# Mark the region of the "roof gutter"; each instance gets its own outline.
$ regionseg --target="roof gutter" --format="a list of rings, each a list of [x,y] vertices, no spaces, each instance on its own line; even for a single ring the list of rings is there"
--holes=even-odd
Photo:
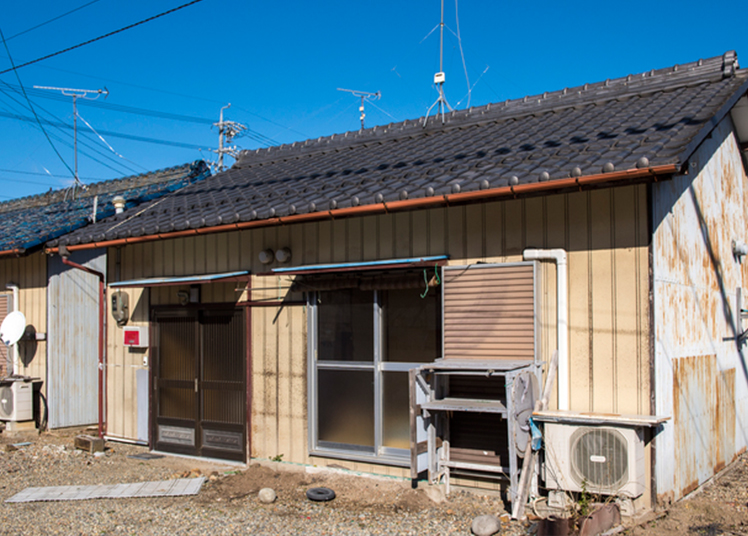
[[[1,251],[0,252],[0,257],[6,257],[13,256],[17,257],[21,256],[26,253],[26,249],[25,248],[17,248],[9,250]]]
[[[564,179],[511,186],[422,198],[401,200],[354,207],[264,219],[260,220],[156,234],[66,246],[69,251],[119,246],[152,241],[287,224],[326,220],[357,216],[371,215],[424,208],[430,208],[495,199],[511,198],[538,193],[552,193],[571,188],[579,188],[617,182],[623,182],[645,178],[652,178],[656,181],[658,176],[675,174],[681,170],[678,164],[668,164],[641,169],[633,169]],[[58,247],[44,249],[49,254],[58,252]]]

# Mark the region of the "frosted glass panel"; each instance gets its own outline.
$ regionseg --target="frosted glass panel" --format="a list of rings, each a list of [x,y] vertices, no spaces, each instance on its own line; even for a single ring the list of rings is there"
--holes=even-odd
[[[318,441],[356,445],[374,448],[374,402],[373,371],[318,370]]]
[[[408,372],[384,372],[383,377],[383,412],[384,416],[383,427],[383,445],[387,447],[406,449],[410,448],[409,419],[409,403]]]

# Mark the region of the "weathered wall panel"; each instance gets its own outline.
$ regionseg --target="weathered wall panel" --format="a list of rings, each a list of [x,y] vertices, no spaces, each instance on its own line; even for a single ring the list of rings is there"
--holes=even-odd
[[[211,235],[174,240],[173,248],[154,243],[152,264],[136,268],[136,246],[123,248],[121,279],[133,278],[138,270],[144,269],[143,277],[166,275],[155,272],[154,266],[185,266],[199,274],[224,268],[250,270],[256,274],[269,270],[257,260],[261,249],[291,247],[291,265],[383,259],[416,255],[450,254],[450,263],[520,261],[524,247],[563,248],[569,250],[572,410],[633,412],[648,407],[648,359],[637,354],[635,348],[648,348],[648,278],[646,186],[629,186],[604,192],[583,192],[530,200],[514,200],[343,220],[318,222],[229,233],[221,241]],[[328,463],[307,457],[306,411],[306,312],[304,306],[252,307],[252,456],[267,457],[283,454],[285,460],[303,463]],[[555,347],[555,266],[541,266],[543,299],[541,343],[546,360]],[[286,297],[290,278],[252,276],[252,300],[275,301]],[[202,285],[202,302],[247,300],[233,285]],[[151,289],[151,305],[176,303],[176,287]],[[612,328],[617,317],[626,330],[619,330],[614,343]],[[621,385],[612,389],[610,376],[615,368]],[[362,471],[368,464],[334,462]],[[590,380],[594,375],[602,385],[594,388]],[[613,270],[628,272],[613,277]],[[159,258],[174,255],[173,262]]]
[[[735,310],[736,288],[746,286],[746,268],[733,257],[731,243],[733,239],[745,241],[747,225],[745,213],[747,179],[729,118],[726,118],[696,152],[689,165],[689,173],[653,186],[654,261],[656,413],[674,417],[657,436],[657,466],[658,494],[663,501],[674,500],[703,482],[746,446],[746,422],[747,372],[735,342]]]
[[[99,281],[98,277],[64,264],[58,255],[48,258],[48,347],[48,416],[49,428],[57,428],[92,424],[98,422],[98,387]],[[106,273],[106,251],[101,249],[78,252],[73,256],[73,261],[103,273]]]

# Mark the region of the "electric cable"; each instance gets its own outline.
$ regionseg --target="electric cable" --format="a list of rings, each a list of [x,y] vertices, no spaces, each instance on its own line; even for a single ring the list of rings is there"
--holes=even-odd
[[[0,38],[1,38],[12,67],[10,70],[14,72],[22,91],[31,110],[40,128],[49,142],[54,151],[64,165],[74,177],[75,174],[56,148],[52,142],[38,117],[30,100],[26,94],[24,87],[21,81],[20,76],[17,71],[8,46],[6,42],[1,27],[0,30]],[[7,70],[3,72],[8,72]]]
[[[466,83],[468,88],[468,98],[466,108],[470,108],[471,95],[472,89],[470,83],[464,54],[462,44],[460,33],[460,28],[458,10],[458,0],[455,0],[455,14],[457,30],[457,35],[458,43],[462,61],[464,71],[466,79]]]
[[[192,1],[167,11],[132,24],[111,32],[64,49],[24,63],[6,70],[0,71],[0,75],[4,74],[13,70],[19,69],[68,52],[93,43],[122,32],[152,21],[200,2],[204,0],[192,0]]]
[[[17,37],[30,32],[73,13],[100,1],[101,0],[93,0],[85,4],[60,15],[48,20],[47,21],[20,32],[10,37],[6,38],[6,41],[9,41]]]

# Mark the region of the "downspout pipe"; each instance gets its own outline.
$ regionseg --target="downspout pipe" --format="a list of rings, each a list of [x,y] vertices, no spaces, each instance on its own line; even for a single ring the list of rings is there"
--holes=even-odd
[[[59,253],[64,264],[96,276],[99,280],[99,315],[98,338],[98,434],[100,438],[104,439],[105,429],[104,407],[105,387],[105,380],[104,375],[105,363],[104,354],[105,350],[104,329],[106,318],[106,301],[105,278],[103,273],[93,269],[69,260],[69,251],[64,247],[60,247]]]
[[[12,290],[12,311],[20,311],[19,292],[19,288],[17,284],[11,282],[6,284],[6,289]],[[11,363],[12,369],[8,375],[11,376],[17,374],[18,370],[20,369],[18,357],[19,353],[18,350],[18,344],[17,342],[12,345],[12,359]]]
[[[560,249],[525,249],[522,256],[526,260],[551,261],[555,262],[557,267],[557,317],[558,381],[558,410],[569,410],[569,358],[568,345],[569,333],[568,310],[568,286],[567,251]]]

